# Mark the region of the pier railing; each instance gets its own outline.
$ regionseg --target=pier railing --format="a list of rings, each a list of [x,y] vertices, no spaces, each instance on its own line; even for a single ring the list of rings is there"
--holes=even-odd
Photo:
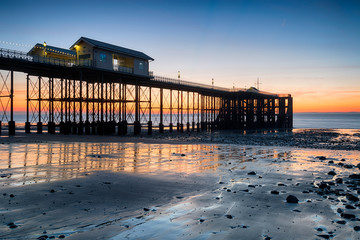
[[[71,60],[50,57],[32,56],[24,52],[20,51],[12,50],[8,49],[0,48],[0,57],[7,58],[24,60],[25,61],[48,64],[60,66],[71,67],[78,66],[93,67],[92,60],[87,59]],[[154,75],[153,76],[153,72],[149,72],[152,81],[176,84],[176,85],[180,85],[196,87],[208,89],[212,89],[220,91],[231,92],[254,92],[263,94],[268,95],[276,95],[271,93],[243,88],[225,88],[206,84],[196,83],[190,81]],[[114,67],[114,71],[132,74],[134,69],[126,67],[118,66]]]

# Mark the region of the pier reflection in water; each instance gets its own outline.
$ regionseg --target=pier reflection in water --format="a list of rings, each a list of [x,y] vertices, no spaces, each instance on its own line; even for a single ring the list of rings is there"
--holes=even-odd
[[[0,182],[2,186],[11,185],[21,185],[69,179],[82,177],[93,171],[104,171],[123,172],[149,175],[154,174],[164,174],[168,173],[187,174],[197,174],[207,171],[213,171],[226,166],[229,159],[236,160],[237,163],[256,161],[255,155],[258,158],[276,158],[288,153],[280,153],[272,149],[260,149],[230,145],[210,145],[194,144],[182,145],[160,144],[126,143],[83,143],[41,143],[0,145]]]

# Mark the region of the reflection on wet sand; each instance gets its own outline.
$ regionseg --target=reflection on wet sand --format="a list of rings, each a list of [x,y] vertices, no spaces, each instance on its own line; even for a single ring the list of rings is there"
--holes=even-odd
[[[258,158],[273,158],[286,157],[288,153],[270,149],[260,149],[230,145],[225,146],[192,144],[186,145],[156,144],[130,143],[86,143],[53,143],[19,144],[1,145],[0,150],[1,154],[0,169],[1,176],[0,181],[3,186],[10,185],[21,185],[83,177],[84,175],[93,171],[111,171],[116,172],[123,171],[128,173],[145,174],[149,175],[163,173],[170,173],[193,174],[200,173],[206,171],[213,171],[225,164],[227,159],[235,159],[237,163],[254,161]]]

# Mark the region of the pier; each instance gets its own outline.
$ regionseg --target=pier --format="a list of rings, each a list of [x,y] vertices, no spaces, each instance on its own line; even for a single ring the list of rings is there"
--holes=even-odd
[[[292,98],[290,94],[281,95],[258,91],[254,88],[246,89],[224,88],[175,79],[157,76],[148,71],[137,73],[134,67],[115,65],[110,69],[94,65],[95,55],[90,59],[76,57],[71,59],[32,55],[28,53],[4,49],[0,49],[1,100],[0,119],[5,120],[3,128],[7,126],[9,135],[15,135],[14,106],[14,72],[21,72],[26,74],[26,112],[25,133],[33,132],[42,133],[46,131],[51,134],[58,132],[62,134],[113,134],[124,135],[131,132],[136,135],[145,132],[151,135],[154,129],[162,133],[166,131],[174,131],[183,132],[222,129],[287,129],[292,128],[293,119]],[[113,61],[117,63],[117,57],[113,54]],[[137,63],[135,58],[133,65]],[[73,49],[78,48],[75,44]]]

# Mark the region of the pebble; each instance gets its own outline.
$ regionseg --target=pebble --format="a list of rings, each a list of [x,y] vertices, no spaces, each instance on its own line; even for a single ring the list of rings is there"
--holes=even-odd
[[[336,174],[336,172],[335,171],[331,171],[327,173],[329,174],[327,175],[335,176]]]
[[[187,156],[185,154],[181,154],[181,156]]]
[[[145,211],[149,211],[151,209],[147,208],[142,209]]]
[[[17,225],[12,222],[8,224],[7,224],[10,229],[13,229],[19,227]]]
[[[249,172],[248,175],[256,175],[256,172],[252,171],[253,172]]]
[[[65,235],[59,235],[58,239],[59,238],[65,238]]]
[[[339,224],[346,224],[346,221],[342,220],[336,222]]]
[[[52,189],[51,188],[50,193],[54,193],[55,191],[56,190]]]
[[[337,178],[335,181],[336,183],[341,184],[343,183],[343,179],[341,178]]]
[[[292,195],[289,195],[286,199],[287,203],[298,203],[299,199],[298,201],[298,198]]]
[[[13,198],[16,196],[14,194],[10,194],[10,197]]]
[[[227,219],[232,219],[234,217],[231,215],[225,215],[225,217],[229,218]]]
[[[277,194],[278,196],[279,192],[275,190],[274,190],[270,192],[272,193],[270,194]]]
[[[360,226],[355,226],[354,229],[356,231],[360,231]]]
[[[354,219],[355,217],[355,215],[353,214],[351,214],[343,212],[342,214],[341,212],[341,217],[345,218],[346,219]]]
[[[346,205],[345,208],[348,209],[356,209],[354,206],[350,205]]]
[[[349,193],[348,194],[347,192],[346,197],[349,201],[358,202],[359,200],[359,198]]]
[[[324,235],[316,235],[318,236],[326,239],[330,239],[330,236],[328,235],[322,234]]]
[[[326,157],[324,156],[319,156],[315,157],[318,158],[320,160],[326,160]]]

